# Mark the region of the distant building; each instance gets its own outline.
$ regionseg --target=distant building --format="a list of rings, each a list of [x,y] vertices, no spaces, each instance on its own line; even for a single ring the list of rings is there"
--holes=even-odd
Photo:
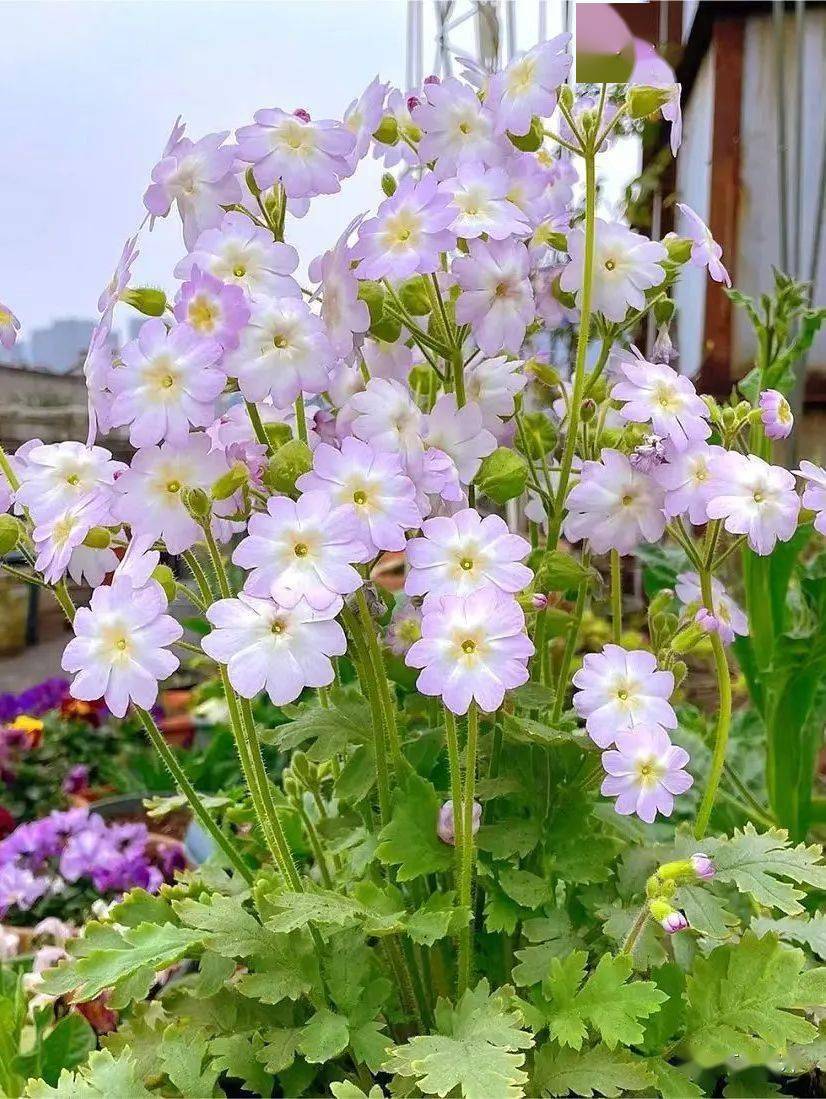
[[[28,361],[34,367],[58,374],[69,373],[85,357],[94,327],[94,320],[70,318],[56,321],[46,328],[33,330],[28,339]]]

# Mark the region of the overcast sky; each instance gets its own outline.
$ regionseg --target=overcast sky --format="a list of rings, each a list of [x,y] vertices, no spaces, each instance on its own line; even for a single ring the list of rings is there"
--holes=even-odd
[[[316,117],[338,117],[375,74],[398,85],[404,84],[406,21],[405,0],[97,0],[0,0],[3,57],[0,66],[0,300],[10,305],[28,331],[62,317],[94,317],[97,296],[109,277],[123,242],[143,218],[141,197],[175,116],[182,114],[193,137],[246,124],[260,106],[305,107]],[[332,242],[354,214],[376,204],[380,166],[370,158],[338,196],[316,199],[307,218],[289,223],[289,237],[302,253],[303,265]],[[179,221],[173,215],[144,237],[135,282],[170,286],[172,265],[183,255]],[[519,46],[530,46],[537,38],[536,0],[522,0],[518,6]],[[425,49],[425,73],[432,63],[432,48]]]

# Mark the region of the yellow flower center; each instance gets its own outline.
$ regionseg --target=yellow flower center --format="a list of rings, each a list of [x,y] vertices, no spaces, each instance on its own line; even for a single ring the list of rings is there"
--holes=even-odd
[[[80,478],[78,474],[70,474],[66,479],[67,483],[72,486],[78,485]]]
[[[294,555],[300,558],[306,557],[309,551],[308,546],[303,543],[297,543],[294,548]]]
[[[474,561],[467,557],[463,557],[459,563],[461,568],[465,571],[470,571],[473,567]]]
[[[126,650],[128,642],[125,638],[121,638],[117,640],[115,647],[122,652]]]
[[[367,494],[362,490],[358,490],[353,493],[353,499],[354,503],[360,506],[366,504],[367,500]]]
[[[621,502],[623,506],[628,506],[632,504],[634,499],[633,495],[626,493],[622,498]]]
[[[233,275],[237,278],[243,277],[246,273],[246,267],[238,263],[233,269]]]
[[[613,271],[616,267],[616,263],[613,259],[609,259],[604,262],[605,269],[609,271]]]
[[[764,495],[762,491],[756,490],[753,494],[753,499],[755,503],[762,503],[764,499]]]
[[[622,701],[626,701],[628,698],[628,691],[624,688],[617,691],[617,697]]]
[[[473,653],[476,649],[476,644],[473,640],[469,639],[463,642],[461,647],[464,653],[469,655]]]
[[[167,375],[162,379],[161,384],[162,388],[169,389],[173,387],[174,383],[174,379],[171,375]]]
[[[284,631],[284,623],[280,620],[275,620],[271,627],[271,632],[275,635],[281,635]]]
[[[288,341],[286,336],[282,334],[279,334],[274,337],[273,342],[274,346],[278,349],[285,349],[288,345]]]
[[[206,331],[211,332],[215,327],[219,311],[205,295],[198,295],[189,303],[188,312],[188,319],[193,328],[199,331]]]
[[[180,482],[176,480],[171,480],[166,484],[167,491],[174,494],[179,492],[181,487]]]

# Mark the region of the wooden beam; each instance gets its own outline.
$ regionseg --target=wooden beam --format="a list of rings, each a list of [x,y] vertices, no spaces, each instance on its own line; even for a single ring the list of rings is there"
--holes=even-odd
[[[744,21],[736,16],[714,20],[711,43],[714,51],[714,112],[712,136],[712,163],[709,226],[714,239],[722,246],[724,260],[735,284],[740,186],[740,153],[744,42]],[[709,279],[706,292],[704,354],[700,377],[700,388],[705,392],[716,395],[727,394],[732,384],[731,364],[733,345],[732,305],[723,286]]]

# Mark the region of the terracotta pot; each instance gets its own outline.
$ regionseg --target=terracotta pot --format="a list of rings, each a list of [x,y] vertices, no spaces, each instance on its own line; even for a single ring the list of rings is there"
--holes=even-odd
[[[170,688],[161,692],[161,704],[165,714],[170,717],[188,713],[193,701],[193,692],[191,688]]]
[[[69,796],[69,800],[72,807],[79,808],[88,808],[92,806],[101,799],[109,797],[116,793],[115,787],[108,785],[96,787],[88,787]]]
[[[187,749],[191,748],[195,735],[195,723],[188,713],[179,713],[160,719],[159,727],[167,742],[177,747]]]

